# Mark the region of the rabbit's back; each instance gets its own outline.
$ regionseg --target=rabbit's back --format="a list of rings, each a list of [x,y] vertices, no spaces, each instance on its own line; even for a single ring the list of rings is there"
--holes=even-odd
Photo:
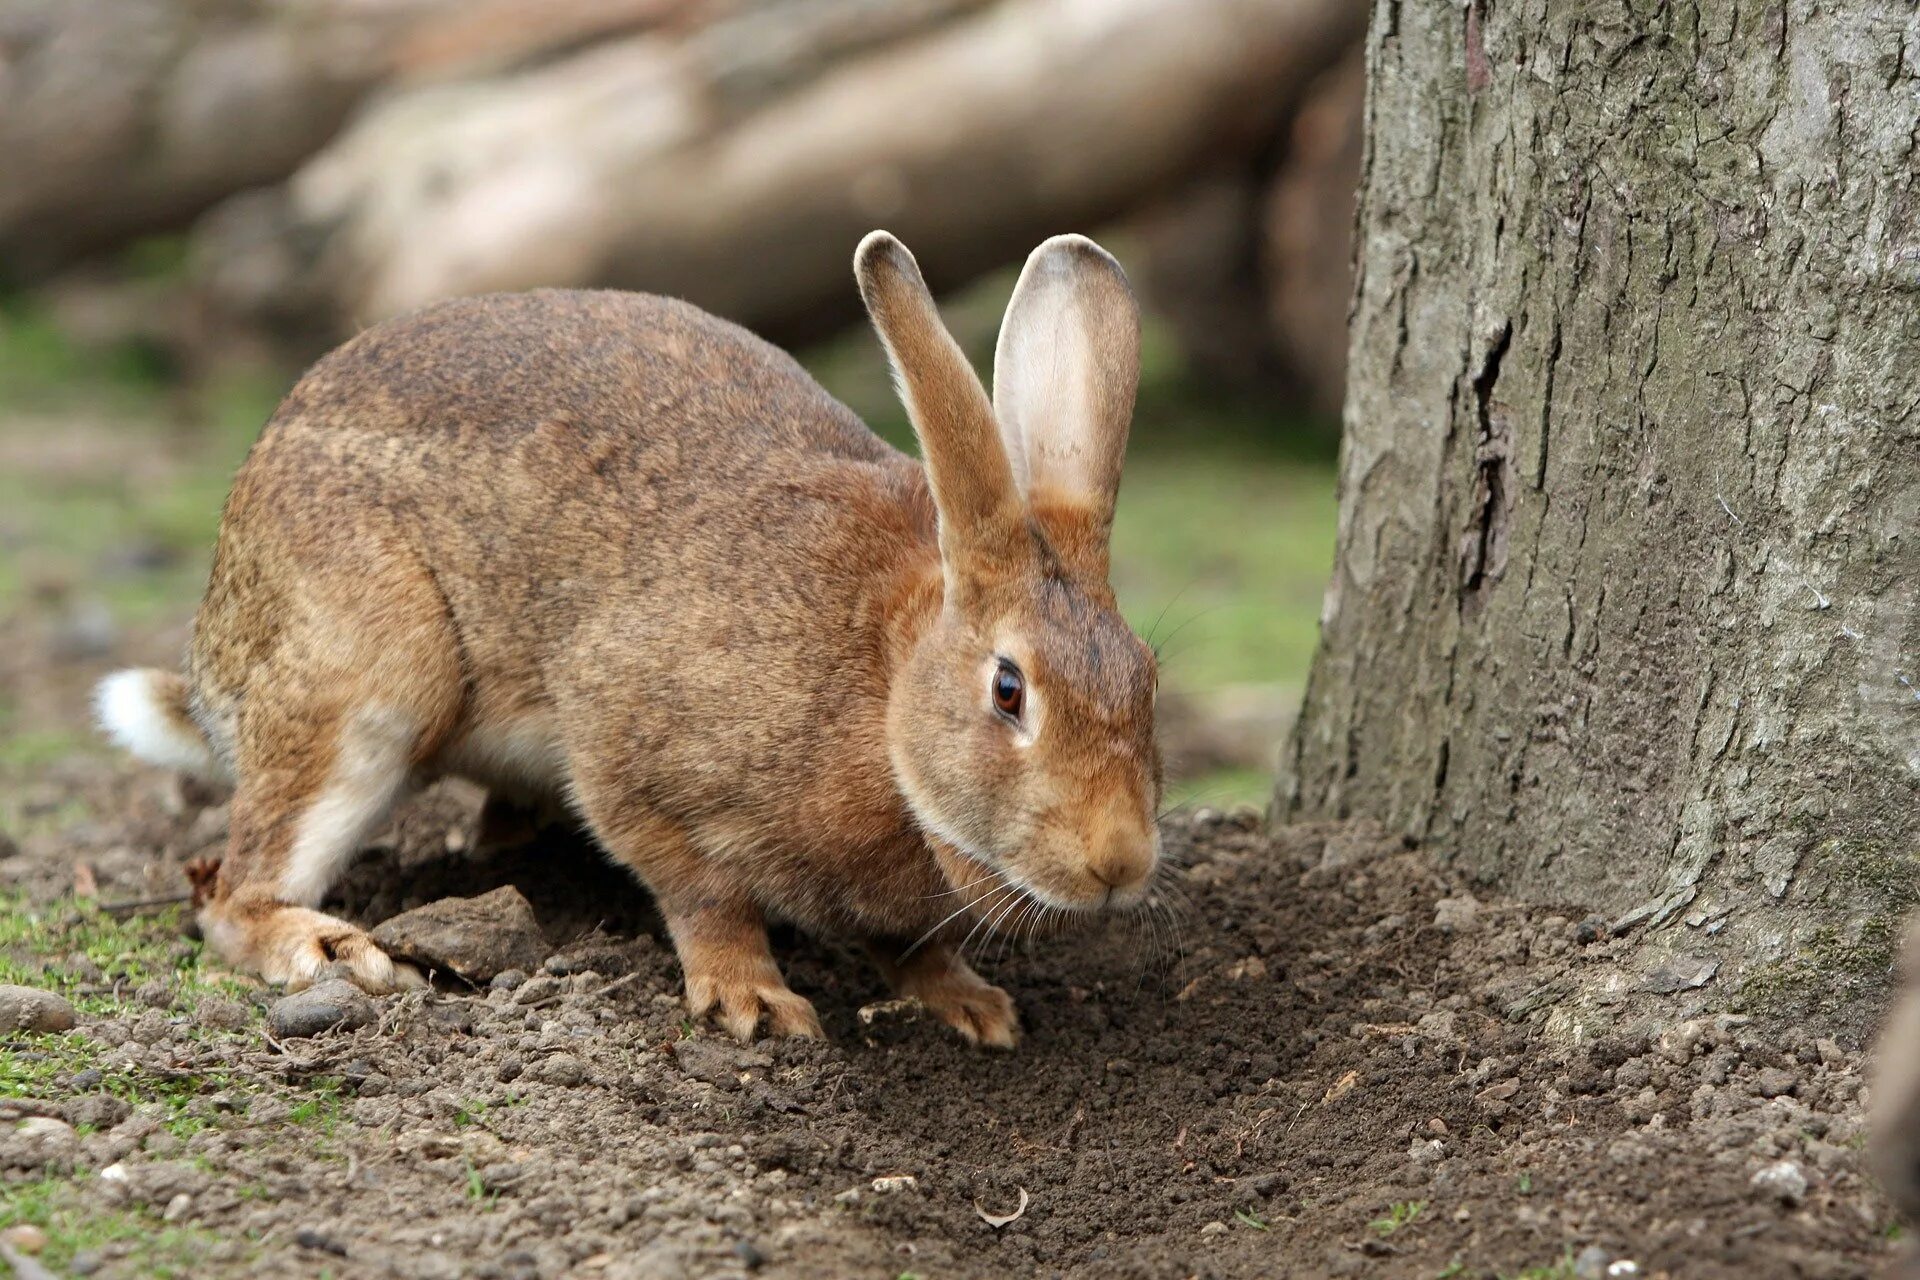
[[[743,330],[678,301],[618,292],[543,291],[451,301],[366,332],[318,363],[284,401],[238,476],[224,518],[212,581],[196,633],[194,675],[211,710],[234,704],[317,592],[335,614],[345,601],[375,627],[392,618],[448,618],[467,692],[449,742],[477,723],[558,749],[546,721],[569,699],[596,720],[634,688],[673,688],[679,715],[732,703],[746,682],[767,692],[756,716],[774,737],[791,737],[805,716],[807,673],[856,660],[849,628],[869,597],[875,562],[931,555],[933,515],[918,466],[873,435],[787,355]]]
[[[450,300],[366,331],[317,362],[283,402],[267,434],[290,424],[333,431],[389,433],[412,430],[485,448],[506,447],[532,428],[562,420],[589,434],[611,431],[646,439],[671,435],[698,454],[724,459],[750,444],[765,452],[794,449],[872,461],[893,452],[825,391],[789,355],[749,332],[679,300],[619,291],[540,290]]]

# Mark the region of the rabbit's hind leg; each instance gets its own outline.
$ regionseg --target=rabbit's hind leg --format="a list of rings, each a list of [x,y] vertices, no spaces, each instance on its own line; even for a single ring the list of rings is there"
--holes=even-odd
[[[326,724],[301,716],[283,726],[288,739],[266,759],[256,732],[256,751],[242,752],[227,854],[200,917],[204,935],[224,958],[297,991],[340,964],[357,984],[376,993],[421,983],[417,972],[393,962],[361,929],[314,909],[404,789],[418,732],[417,718],[395,708],[363,706]]]
[[[209,701],[226,708],[236,785],[227,853],[199,913],[204,935],[227,960],[295,989],[309,984],[339,965],[358,984],[376,993],[420,982],[418,973],[393,963],[361,929],[317,910],[329,889],[407,788],[415,768],[443,743],[466,698],[460,651],[444,600],[430,578],[393,542],[365,529],[350,543],[324,545],[281,557],[275,580],[289,584],[266,602],[242,596],[197,639]]]

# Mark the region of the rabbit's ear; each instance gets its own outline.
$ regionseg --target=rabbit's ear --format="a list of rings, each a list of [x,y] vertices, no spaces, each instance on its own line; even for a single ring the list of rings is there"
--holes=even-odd
[[[1063,522],[1075,529],[1082,566],[1105,577],[1106,550],[1139,376],[1139,312],[1123,270],[1112,256],[1085,236],[1065,235],[1048,239],[1029,256],[1009,303],[995,351],[994,407],[1017,483],[1030,508],[1051,529]]]
[[[855,272],[866,307],[890,357],[895,379],[921,447],[938,516],[940,549],[950,590],[1023,546],[1026,518],[1007,457],[996,431],[992,407],[976,374],[942,322],[913,256],[895,237],[881,230],[866,235],[855,254]]]

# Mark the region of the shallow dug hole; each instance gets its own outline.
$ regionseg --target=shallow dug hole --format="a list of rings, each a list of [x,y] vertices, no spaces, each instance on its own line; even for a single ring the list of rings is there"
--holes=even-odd
[[[64,987],[82,1008],[79,1040],[13,1037],[0,1107],[81,1126],[60,1153],[12,1133],[0,1147],[8,1214],[43,1224],[57,1274],[490,1277],[903,1276],[1850,1276],[1871,1274],[1895,1252],[1887,1208],[1860,1169],[1859,1048],[1712,1013],[1713,985],[1627,1006],[1581,1041],[1542,1030],[1562,995],[1598,967],[1631,963],[1633,940],[1608,938],[1581,914],[1475,901],[1422,854],[1362,828],[1297,829],[1270,840],[1255,817],[1204,815],[1169,828],[1170,853],[1188,868],[1178,930],[1144,920],[982,961],[1021,1003],[1027,1039],[1013,1055],[984,1054],[895,1005],[851,946],[789,937],[780,946],[794,987],[816,1000],[832,1042],[737,1045],[683,1018],[674,965],[642,896],[569,839],[549,833],[512,853],[474,862],[471,801],[442,792],[415,805],[345,886],[344,905],[370,920],[445,895],[517,884],[557,948],[524,982],[383,1000],[372,1026],[300,1040],[269,1039],[258,1012],[272,994],[235,985],[189,945],[132,975],[114,955],[33,954],[73,945],[58,902],[15,941],[7,972]],[[67,892],[82,858],[109,902],[175,884],[181,863],[218,842],[219,813],[116,776],[87,783],[101,820],[32,837],[0,872],[31,899]]]

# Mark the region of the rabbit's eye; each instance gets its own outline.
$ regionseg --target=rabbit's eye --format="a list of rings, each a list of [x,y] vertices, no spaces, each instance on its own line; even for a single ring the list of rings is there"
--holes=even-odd
[[[1020,717],[1024,704],[1024,680],[1017,668],[1003,659],[998,665],[992,679],[991,688],[992,699],[997,710],[1006,716],[1016,719]]]

